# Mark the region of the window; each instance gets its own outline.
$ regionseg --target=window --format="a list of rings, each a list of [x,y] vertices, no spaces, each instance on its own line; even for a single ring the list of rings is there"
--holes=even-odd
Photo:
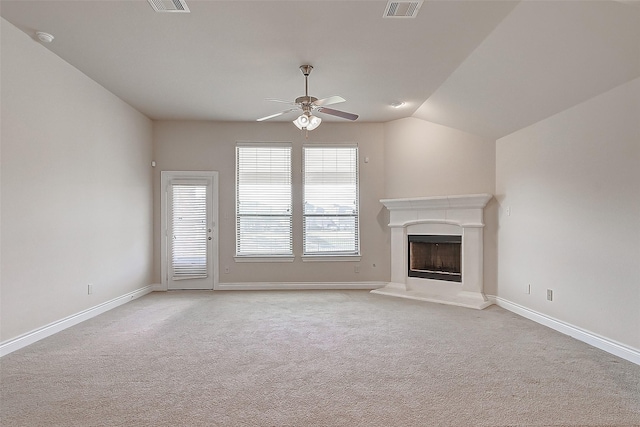
[[[303,146],[303,200],[304,204],[303,219],[303,241],[304,255],[359,255],[359,209],[358,186],[358,155],[357,146]]]
[[[291,177],[291,144],[242,144],[238,143],[236,150],[236,256],[273,256],[292,255],[292,210]]]

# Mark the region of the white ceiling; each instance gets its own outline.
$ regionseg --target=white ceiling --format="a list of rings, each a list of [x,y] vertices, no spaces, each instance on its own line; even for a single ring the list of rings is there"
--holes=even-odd
[[[361,115],[358,121],[381,122],[412,116],[491,138],[501,137],[640,76],[640,6],[632,1],[542,1],[426,0],[415,19],[384,19],[385,1],[265,1],[186,0],[192,13],[155,13],[146,0],[120,1],[0,1],[0,15],[36,40],[35,31],[51,32],[56,40],[45,46],[150,118],[235,121],[251,121],[287,108],[264,98],[292,100],[304,94],[304,80],[298,66],[309,63],[315,67],[309,79],[309,94],[318,98],[339,95],[348,100],[334,108]],[[390,102],[403,101],[407,105],[398,109],[390,108]],[[292,120],[297,114],[291,113],[274,120]],[[324,120],[343,120],[324,115]]]

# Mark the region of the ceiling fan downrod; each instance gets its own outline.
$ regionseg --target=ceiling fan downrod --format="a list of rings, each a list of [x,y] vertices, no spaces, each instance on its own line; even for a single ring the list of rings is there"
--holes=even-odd
[[[317,98],[308,96],[308,77],[313,69],[313,66],[309,65],[302,65],[299,67],[305,78],[305,97],[298,97],[295,101],[295,103],[301,104],[303,111],[305,111],[305,106],[307,107],[306,111],[310,110],[311,104],[317,100]]]

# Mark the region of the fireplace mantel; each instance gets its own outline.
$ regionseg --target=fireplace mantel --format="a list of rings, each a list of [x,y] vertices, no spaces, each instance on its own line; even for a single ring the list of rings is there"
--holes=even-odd
[[[372,291],[379,294],[481,309],[491,304],[483,294],[483,210],[491,198],[492,194],[473,194],[471,195],[460,195],[395,199],[384,199],[380,201],[390,211],[391,245],[391,281],[385,287]],[[407,271],[408,259],[407,239],[408,234],[452,234],[462,236],[462,283],[445,282],[431,279],[408,277]]]
[[[409,209],[426,209],[461,208],[478,208],[483,209],[493,196],[490,194],[476,194],[472,195],[440,196],[413,198],[385,199],[379,200],[391,211]]]

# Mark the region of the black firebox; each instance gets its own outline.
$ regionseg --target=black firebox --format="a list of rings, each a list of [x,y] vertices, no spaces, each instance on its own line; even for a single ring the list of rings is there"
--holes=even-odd
[[[462,245],[462,236],[450,235],[408,235],[408,276],[431,279],[458,282],[462,282],[462,269],[461,271],[462,259],[461,253]]]

